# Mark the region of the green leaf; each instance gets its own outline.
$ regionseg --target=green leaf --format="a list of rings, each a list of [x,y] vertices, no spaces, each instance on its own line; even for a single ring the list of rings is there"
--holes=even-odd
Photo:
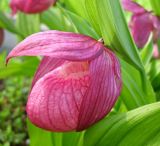
[[[128,110],[130,110],[141,106],[147,104],[152,103],[156,101],[156,98],[153,89],[149,80],[147,80],[147,89],[145,92],[142,85],[143,85],[141,78],[141,76],[138,70],[137,70],[132,66],[127,63],[121,59],[122,76],[123,86],[123,90],[122,90],[120,98],[121,98]]]
[[[77,1],[73,0],[64,0],[66,8],[75,13],[79,15],[84,18],[86,18],[86,13],[84,4],[84,0],[75,0]]]
[[[152,60],[150,64],[150,69],[149,76],[151,81],[153,81],[153,80],[160,72],[160,60]]]
[[[21,34],[16,28],[12,20],[7,17],[1,10],[0,12],[0,27],[4,28],[13,33],[21,35]]]
[[[155,13],[160,16],[160,8],[159,10],[160,5],[160,1],[158,0],[150,0],[151,5],[154,12]]]
[[[61,133],[52,132],[51,135],[52,133],[52,145],[55,146],[63,146],[62,144],[62,140],[63,136],[62,138],[63,134]]]
[[[9,12],[10,12],[9,9],[10,11],[9,2],[11,1],[7,0],[1,0],[0,3],[0,11],[1,9],[4,13],[4,11]]]
[[[147,68],[153,56],[153,46],[154,48],[153,43],[152,36],[151,34],[149,41],[148,42],[142,50],[141,52],[141,56],[144,66]]]
[[[61,146],[83,146],[83,140],[84,132],[66,132],[68,133],[63,133],[63,145]]]
[[[46,131],[35,126],[28,120],[27,119],[27,123],[29,131],[30,142],[31,142],[30,146],[61,146],[83,146],[83,140],[84,132],[70,132],[62,133],[52,132]]]
[[[144,2],[144,0],[133,0],[135,1],[147,10],[150,11],[152,11],[152,7],[150,1],[151,1],[153,0],[148,0]]]
[[[22,32],[23,37],[21,38],[23,39],[28,36],[32,34],[40,31],[40,23],[39,14],[29,15],[23,14],[25,13],[18,12],[18,14],[16,24],[18,30]]]
[[[160,72],[153,78],[152,83],[152,85],[154,89],[156,92],[159,91],[160,91]]]
[[[54,30],[69,31],[74,31],[74,29],[72,25],[71,25],[69,21],[63,14],[62,10],[57,7],[53,7],[55,8],[50,8],[50,9],[41,14],[41,22],[45,24],[48,28]]]
[[[121,7],[119,0],[100,0],[102,1],[96,0],[92,1],[88,0],[86,0],[86,9],[88,8],[89,10],[87,12],[93,14],[88,15],[92,17],[97,10],[98,17],[95,18],[97,19],[92,19],[97,22],[98,22],[100,27],[103,38],[106,45],[111,47],[111,48],[116,50],[121,56],[123,56],[126,61],[133,65],[137,68],[143,72],[144,72],[144,67],[139,55],[138,51],[133,41],[129,32],[127,24],[122,10]],[[90,12],[90,7],[95,8],[93,12],[93,10],[91,11]],[[94,7],[97,6],[97,9]]]
[[[123,114],[119,114],[112,116],[110,116],[104,119],[87,130],[84,137],[84,146],[136,146],[158,146],[160,142],[159,135],[160,137],[160,131],[159,133],[160,125],[160,102],[150,104],[131,111]]]
[[[98,20],[98,16],[99,18],[97,11],[96,3],[95,0],[85,0],[85,7],[88,17],[89,21],[92,25],[96,32],[100,35],[101,35],[100,24]]]
[[[0,53],[0,79],[4,79],[12,76],[27,76],[32,77],[34,74],[38,64],[39,64],[39,60],[35,57],[25,57],[28,58],[23,61],[19,60],[20,59],[15,59],[11,60],[7,66],[5,66],[6,53],[2,53],[1,55]]]
[[[28,120],[27,119],[27,124],[30,140],[30,146],[55,146],[57,145],[53,145],[52,137],[52,133],[50,132],[48,132],[35,126]]]
[[[118,113],[123,113],[128,111],[127,107],[126,106],[122,100],[121,97],[119,97],[115,105],[109,114],[110,115],[114,115]]]
[[[67,17],[68,17],[68,18],[71,22],[74,27],[76,32],[87,35],[96,39],[99,39],[99,36],[97,34],[88,23],[85,19],[65,9],[60,8],[63,10],[63,14]]]

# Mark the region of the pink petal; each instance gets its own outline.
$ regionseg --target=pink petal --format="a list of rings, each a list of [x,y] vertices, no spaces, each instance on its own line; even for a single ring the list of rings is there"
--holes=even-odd
[[[45,10],[46,10],[52,5],[56,3],[56,0],[11,0],[10,6],[12,10],[12,11],[14,15],[17,11],[18,10],[22,11],[22,12],[31,14],[35,13],[39,13]]]
[[[135,13],[143,13],[147,11],[141,6],[137,3],[131,0],[122,0],[122,6],[123,6],[125,10]]]
[[[96,57],[100,55],[103,51],[103,45],[99,42],[90,37],[81,34],[77,34],[69,32],[53,31],[47,31],[45,32],[41,32],[30,36],[23,41],[13,49],[10,53],[7,58],[7,62],[10,58],[18,56],[35,56],[39,55],[46,56],[50,56],[54,58],[64,59],[74,61],[91,60]]]
[[[39,127],[47,130],[54,131],[61,131],[82,130],[103,118],[111,109],[120,93],[121,87],[121,83],[120,66],[118,61],[114,54],[108,50],[96,59],[91,61],[91,63],[87,62],[66,62],[60,66],[50,72],[46,74],[37,81],[33,87],[28,100],[27,106],[27,110],[28,116],[33,123]]]
[[[77,131],[83,130],[83,129],[87,128],[96,122],[102,119],[106,114],[110,112],[110,111],[114,105],[117,99],[120,94],[122,81],[121,80],[120,65],[118,60],[114,54],[110,51],[107,48],[107,51],[96,59],[91,62],[90,66],[90,70],[91,82],[89,88],[86,93],[85,96],[82,101],[80,109],[80,113],[78,119],[78,124]]]
[[[143,48],[144,46],[147,42],[150,34],[153,29],[153,24],[152,22],[150,13],[145,13],[143,14],[137,14],[133,15],[130,26],[131,26],[131,28],[133,36],[135,42],[139,48]]]

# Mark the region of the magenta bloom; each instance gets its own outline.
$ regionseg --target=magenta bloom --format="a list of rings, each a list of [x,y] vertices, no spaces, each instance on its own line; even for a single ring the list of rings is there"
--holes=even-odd
[[[68,131],[75,130],[80,131],[90,126],[104,117],[113,107],[121,90],[121,80],[120,65],[118,60],[115,55],[100,42],[86,36],[69,32],[53,31],[47,31],[45,32],[41,32],[30,36],[23,41],[11,51],[7,58],[7,63],[10,58],[18,56],[35,56],[39,55],[44,56],[34,77],[30,94],[29,95],[27,105],[27,114],[31,121],[37,126],[50,131]]]
[[[141,6],[135,2],[130,0],[122,0],[122,4],[125,9],[129,11],[133,12],[133,15],[130,22],[130,25],[134,40],[135,40],[135,42],[139,48],[143,48],[144,46],[147,42],[151,32],[153,32],[154,36],[155,43],[160,36],[160,21],[159,17],[154,15],[153,13],[146,10]]]
[[[39,13],[45,10],[46,10],[57,1],[55,0],[11,0],[10,6],[12,10],[13,14],[14,14],[18,11],[16,10],[22,11],[22,12],[31,14],[35,13]]]

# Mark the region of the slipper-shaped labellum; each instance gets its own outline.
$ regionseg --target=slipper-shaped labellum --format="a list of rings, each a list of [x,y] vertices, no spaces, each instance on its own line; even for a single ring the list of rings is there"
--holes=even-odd
[[[137,46],[142,49],[147,42],[149,38],[151,32],[156,29],[157,32],[157,27],[158,21],[154,15],[150,12],[146,10],[141,6],[135,2],[131,0],[122,0],[122,4],[125,10],[129,11],[133,13],[130,23],[130,25],[133,37]]]
[[[80,131],[87,128],[104,117],[107,113],[108,114],[114,105],[120,93],[122,81],[121,80],[120,65],[118,60],[114,54],[109,49],[105,48],[101,42],[95,40],[90,37],[75,33],[56,31],[47,31],[31,35],[14,48],[7,57],[7,63],[10,58],[18,56],[35,56],[39,55],[44,57],[41,62],[33,80],[31,91],[28,98],[27,107],[27,113],[30,120],[37,126],[50,131],[71,131],[73,130]]]
[[[11,0],[10,4],[11,10],[12,8],[12,12],[14,15],[17,11],[17,10],[21,11],[25,13],[31,14],[36,13],[40,13],[46,10],[52,5],[56,3],[56,0]]]

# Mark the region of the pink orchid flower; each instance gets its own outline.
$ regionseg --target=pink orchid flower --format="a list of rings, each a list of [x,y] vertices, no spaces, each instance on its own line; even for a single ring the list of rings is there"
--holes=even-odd
[[[20,56],[35,56],[39,55],[44,56],[34,77],[30,94],[29,95],[27,105],[27,113],[30,120],[37,126],[50,131],[71,131],[73,130],[80,131],[87,128],[104,117],[104,116],[110,112],[120,94],[122,81],[121,80],[120,65],[118,60],[115,55],[100,42],[95,40],[92,38],[81,34],[77,34],[69,32],[53,31],[47,31],[31,35],[14,48],[7,57],[7,63],[10,58]]]
[[[125,9],[125,10],[129,11],[133,13],[133,15],[130,22],[130,26],[132,34],[136,44],[139,48],[143,48],[144,46],[147,42],[149,38],[151,32],[153,32],[154,42],[156,43],[158,38],[160,37],[160,21],[159,17],[154,15],[153,13],[146,10],[141,6],[135,2],[130,0],[122,0],[122,4]]]
[[[17,11],[18,10],[23,12],[26,13],[30,14],[43,12],[43,11],[47,10],[50,6],[56,3],[56,0],[11,0],[10,6],[12,10],[12,12],[14,15]]]

